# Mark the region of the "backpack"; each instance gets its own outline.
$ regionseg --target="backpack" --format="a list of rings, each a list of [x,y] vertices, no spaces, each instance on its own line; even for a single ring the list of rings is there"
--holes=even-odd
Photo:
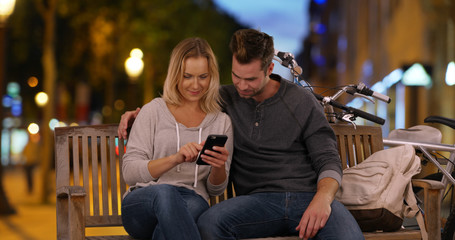
[[[345,205],[357,221],[362,231],[366,232],[377,231],[395,231],[400,229],[402,225],[404,217],[412,217],[417,216],[417,220],[422,233],[423,239],[426,239],[426,232],[422,216],[417,205],[416,199],[412,190],[411,178],[420,172],[421,166],[419,157],[415,155],[415,150],[410,144],[387,149],[376,152],[362,162],[353,167],[347,168],[343,171],[343,176],[340,188],[336,195],[336,199]]]

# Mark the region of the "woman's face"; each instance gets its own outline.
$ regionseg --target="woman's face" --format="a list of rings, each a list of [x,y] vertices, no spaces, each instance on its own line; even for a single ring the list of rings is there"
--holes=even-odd
[[[178,90],[183,97],[183,102],[198,102],[206,92],[209,86],[210,80],[210,76],[209,71],[208,62],[207,58],[203,57],[192,57],[186,59],[184,63],[184,69],[183,78],[178,84]]]

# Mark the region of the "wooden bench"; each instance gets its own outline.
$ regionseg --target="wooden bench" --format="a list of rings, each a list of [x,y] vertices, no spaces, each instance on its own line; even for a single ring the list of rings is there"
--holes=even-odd
[[[108,124],[104,125],[68,127],[55,128],[56,190],[57,202],[56,206],[57,220],[57,239],[133,239],[127,236],[86,236],[86,229],[118,226],[122,226],[120,207],[122,197],[127,188],[122,176],[121,168],[125,142],[117,140],[117,124]],[[352,166],[362,161],[374,152],[383,149],[381,129],[377,127],[358,126],[355,131],[352,126],[344,125],[333,125],[339,145],[339,150],[342,161],[343,167]],[[439,193],[443,186],[437,182],[419,180],[415,180],[413,184],[424,188],[425,213],[426,226],[429,233],[429,239],[440,239],[440,202]],[[401,230],[396,232],[386,233],[364,233],[365,239],[421,239],[419,230]],[[231,184],[223,195],[209,199],[212,205],[236,195]],[[264,239],[297,240],[297,237],[276,237]]]

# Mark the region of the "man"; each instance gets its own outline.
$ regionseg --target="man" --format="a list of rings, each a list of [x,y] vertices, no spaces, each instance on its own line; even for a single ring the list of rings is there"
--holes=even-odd
[[[237,196],[215,205],[200,216],[198,226],[203,239],[235,239],[291,235],[297,235],[301,238],[330,239],[363,239],[362,233],[355,220],[346,208],[333,198],[341,182],[342,171],[334,134],[326,119],[321,106],[310,92],[272,73],[274,65],[272,61],[274,53],[273,38],[265,33],[250,29],[242,29],[233,34],[230,45],[233,56],[232,61],[232,77],[233,85],[221,87],[221,92],[223,108],[231,118],[234,126],[234,150],[231,168],[231,175]],[[122,119],[118,134],[125,137],[127,124],[134,112],[128,112]]]

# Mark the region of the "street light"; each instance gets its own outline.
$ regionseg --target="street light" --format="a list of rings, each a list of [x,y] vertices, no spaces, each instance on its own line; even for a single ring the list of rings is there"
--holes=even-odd
[[[139,48],[133,48],[130,53],[130,57],[126,59],[125,64],[125,70],[132,82],[136,81],[138,77],[142,74],[144,66],[143,59],[142,61],[143,53]]]
[[[15,0],[0,0],[0,24],[5,24],[7,19],[11,15],[14,10],[15,4]]]
[[[0,98],[3,97],[3,86],[5,71],[5,57],[6,39],[5,35],[6,29],[6,24],[7,20],[12,13],[14,9],[15,4],[15,0],[0,0]],[[3,187],[3,167],[2,162],[0,156],[0,202],[2,203],[0,207],[0,215],[11,214],[16,212],[14,208],[10,205],[5,194]],[[0,109],[0,139],[2,139],[2,134],[1,134],[3,127],[2,128],[3,116],[3,109]],[[1,142],[0,145],[0,152],[2,152],[1,149]]]

